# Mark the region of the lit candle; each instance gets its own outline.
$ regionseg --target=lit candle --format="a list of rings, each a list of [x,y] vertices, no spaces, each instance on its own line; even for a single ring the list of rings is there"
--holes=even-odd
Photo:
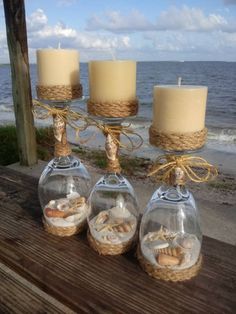
[[[80,83],[79,70],[79,54],[77,50],[63,49],[47,49],[37,50],[37,63],[38,81],[38,85],[43,86],[64,85],[68,86],[69,85],[76,85]]]
[[[89,81],[90,97],[90,101],[95,102],[101,103],[105,102],[110,103],[120,101],[132,101],[136,99],[136,62],[127,60],[122,61],[120,60],[110,60],[108,61],[93,61],[89,62]]]
[[[154,98],[153,105],[153,120],[152,125],[156,131],[166,133],[190,133],[203,130],[205,126],[205,118],[207,95],[208,88],[204,86],[173,85],[164,85],[162,86],[154,86],[153,97]]]

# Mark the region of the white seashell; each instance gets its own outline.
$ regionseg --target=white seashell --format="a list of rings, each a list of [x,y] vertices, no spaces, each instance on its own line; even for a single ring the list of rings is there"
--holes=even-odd
[[[109,211],[113,218],[129,218],[131,215],[130,211],[125,207],[121,208],[122,207],[114,207],[109,210]]]
[[[160,249],[167,248],[169,245],[169,243],[161,240],[155,240],[149,243],[149,247],[154,250],[158,250]]]
[[[108,242],[115,243],[119,241],[119,239],[116,235],[112,234],[108,235],[107,235],[103,238],[106,239]]]
[[[117,146],[114,142],[110,134],[108,134],[106,140],[105,147],[107,158],[110,160],[115,161],[117,157],[116,156],[118,147]]]
[[[71,215],[65,218],[64,217],[65,221],[70,222],[74,222],[78,221],[81,217],[83,213],[76,213],[78,214]]]
[[[80,196],[81,195],[77,192],[73,192],[69,194],[68,193],[66,197],[69,199],[79,198]]]
[[[55,200],[51,200],[46,207],[52,208],[56,205],[56,201]]]
[[[61,202],[57,204],[57,208],[58,210],[65,211],[69,209],[70,208],[68,200],[67,202]]]
[[[95,224],[103,224],[107,222],[109,218],[109,214],[108,212],[104,210],[105,211],[102,211],[98,214],[96,219]]]

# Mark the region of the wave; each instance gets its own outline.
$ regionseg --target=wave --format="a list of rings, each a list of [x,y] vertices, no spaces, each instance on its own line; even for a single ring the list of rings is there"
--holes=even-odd
[[[10,107],[6,105],[0,105],[0,112],[13,112],[13,108]]]
[[[236,145],[236,128],[211,128],[211,126],[208,130],[208,139],[211,140],[216,140],[222,142],[226,142],[235,143]]]

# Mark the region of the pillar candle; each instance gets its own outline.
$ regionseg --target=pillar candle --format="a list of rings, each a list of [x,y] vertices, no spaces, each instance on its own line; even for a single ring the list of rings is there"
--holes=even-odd
[[[157,131],[165,133],[188,133],[202,130],[205,126],[205,118],[207,95],[208,88],[204,86],[172,85],[164,85],[162,86],[154,86],[153,95],[153,120],[152,125]]]
[[[128,101],[136,99],[136,62],[127,60],[111,60],[107,61],[89,61],[89,81],[90,99],[92,102],[96,102],[100,103],[105,102]]]
[[[38,85],[42,86],[63,85],[76,85],[80,83],[79,70],[79,54],[77,50],[63,49],[43,49],[41,50],[37,50],[37,63],[38,81]]]

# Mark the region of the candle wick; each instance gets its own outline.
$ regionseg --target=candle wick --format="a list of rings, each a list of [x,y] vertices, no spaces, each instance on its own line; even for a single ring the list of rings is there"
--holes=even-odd
[[[179,87],[180,86],[181,86],[182,81],[182,77],[178,77],[177,83]]]

